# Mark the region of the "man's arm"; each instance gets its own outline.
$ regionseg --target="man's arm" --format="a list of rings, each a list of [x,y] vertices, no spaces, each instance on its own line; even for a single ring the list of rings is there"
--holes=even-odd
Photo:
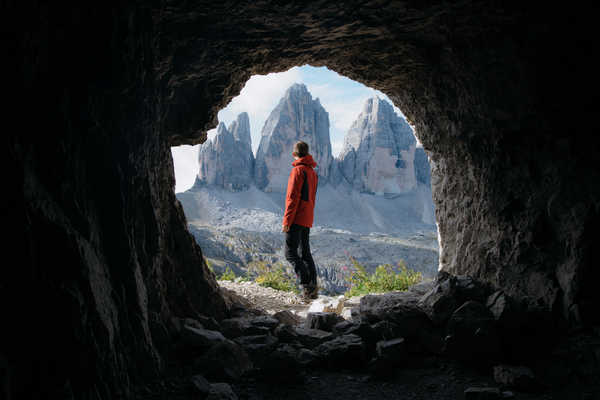
[[[297,210],[300,200],[300,193],[302,181],[301,177],[300,168],[293,168],[291,172],[288,181],[287,191],[286,198],[286,205],[283,220],[283,231],[286,232],[293,223]]]

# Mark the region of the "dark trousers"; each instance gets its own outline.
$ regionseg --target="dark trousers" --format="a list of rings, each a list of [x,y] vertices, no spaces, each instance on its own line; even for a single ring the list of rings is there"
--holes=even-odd
[[[310,252],[309,239],[310,228],[295,224],[292,224],[289,230],[285,235],[285,256],[288,261],[293,267],[302,285],[316,285],[317,279],[316,268],[312,256]],[[298,254],[298,247],[300,251],[300,257]]]

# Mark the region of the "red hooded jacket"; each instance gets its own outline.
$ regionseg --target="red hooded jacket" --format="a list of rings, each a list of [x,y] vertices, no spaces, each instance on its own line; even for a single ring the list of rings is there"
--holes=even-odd
[[[296,224],[307,227],[312,227],[314,215],[314,211],[317,187],[318,183],[318,177],[313,168],[317,165],[310,154],[296,160],[292,163],[293,167],[288,180],[286,199],[286,205],[282,225],[289,226]]]

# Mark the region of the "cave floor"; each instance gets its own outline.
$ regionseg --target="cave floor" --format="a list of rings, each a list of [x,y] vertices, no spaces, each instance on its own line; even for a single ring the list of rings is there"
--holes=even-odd
[[[465,389],[472,387],[498,387],[488,369],[480,369],[464,366],[452,360],[436,360],[429,366],[398,368],[393,375],[383,378],[376,378],[363,370],[335,370],[315,369],[305,372],[299,378],[272,379],[276,377],[246,376],[236,382],[230,383],[233,390],[240,400],[277,400],[281,399],[300,400],[360,400],[378,400],[391,399],[424,400],[463,399]],[[180,375],[144,386],[137,391],[135,398],[157,400],[161,399],[183,400],[201,398],[192,385],[190,377]],[[580,387],[568,386],[561,389],[548,390],[536,393],[527,393],[501,388],[503,396],[498,398],[521,400],[570,400],[591,400],[600,399],[600,390]]]
[[[257,400],[261,399],[270,400],[280,399],[303,400],[309,399],[314,400],[336,399],[341,400],[370,400],[397,399],[418,400],[464,399],[464,390],[470,387],[497,387],[490,374],[481,374],[476,371],[461,370],[454,367],[445,366],[445,368],[436,367],[398,370],[393,376],[383,379],[372,378],[368,373],[353,371],[338,371],[318,370],[307,373],[302,382],[285,382],[275,383],[263,381],[244,380],[233,385],[234,390],[240,399]],[[566,397],[553,397],[553,395],[536,395],[512,392],[515,399],[563,399]]]

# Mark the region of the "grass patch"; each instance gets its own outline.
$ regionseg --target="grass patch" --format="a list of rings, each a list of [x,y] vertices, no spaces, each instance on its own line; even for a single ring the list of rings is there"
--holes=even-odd
[[[253,261],[251,267],[255,275],[254,281],[260,285],[265,287],[269,287],[278,290],[299,293],[299,291],[296,285],[296,281],[295,277],[288,273],[285,269],[283,265],[279,264],[272,266],[263,261]]]
[[[407,267],[403,260],[398,261],[398,266],[396,270],[389,264],[379,265],[372,274],[368,273],[365,267],[352,257],[350,259],[354,270],[350,277],[350,288],[345,292],[345,296],[349,297],[373,293],[380,293],[394,291],[403,291],[422,280],[422,274]]]
[[[232,271],[230,267],[226,267],[226,270],[222,273],[218,279],[219,280],[223,280],[234,281],[236,278],[236,274]]]

